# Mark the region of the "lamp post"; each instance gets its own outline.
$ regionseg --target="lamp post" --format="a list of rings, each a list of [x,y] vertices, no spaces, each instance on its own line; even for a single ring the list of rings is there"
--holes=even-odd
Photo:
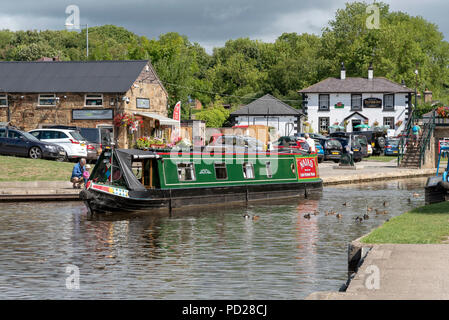
[[[415,110],[417,106],[417,94],[418,78],[418,63],[416,63],[415,76],[416,74],[415,89]]]
[[[88,28],[88,24],[80,24],[79,27],[85,26],[86,28],[86,60],[88,60],[89,54],[89,49]],[[72,23],[66,23],[65,26],[71,28],[71,29],[75,28],[75,25]]]

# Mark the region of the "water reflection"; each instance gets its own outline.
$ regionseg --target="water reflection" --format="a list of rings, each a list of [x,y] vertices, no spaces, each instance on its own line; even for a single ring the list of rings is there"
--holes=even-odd
[[[347,243],[365,234],[393,216],[423,204],[423,189],[426,179],[421,178],[325,188],[320,199],[295,200],[236,207],[175,212],[171,216],[164,212],[129,215],[112,215],[89,218],[80,202],[2,204],[0,218],[0,298],[51,299],[61,298],[138,299],[302,299],[311,292],[320,290],[337,290],[347,278]],[[80,267],[80,290],[67,290],[65,267],[70,264]],[[365,214],[367,206],[384,209],[382,202],[389,199],[388,215],[379,215],[369,212],[370,219],[356,224],[354,217]],[[342,219],[323,214],[327,210],[334,210],[342,214]],[[256,220],[243,218],[244,214],[260,217]],[[321,212],[306,219],[303,214]],[[415,192],[422,194],[417,199],[410,196]]]

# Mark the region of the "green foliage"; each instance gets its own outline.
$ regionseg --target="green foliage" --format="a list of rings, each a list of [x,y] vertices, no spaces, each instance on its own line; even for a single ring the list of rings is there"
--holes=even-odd
[[[209,127],[218,128],[222,127],[225,122],[229,118],[230,114],[229,110],[225,109],[223,106],[223,101],[217,97],[215,103],[209,107],[195,114],[197,120],[203,120],[206,122],[206,126]]]
[[[221,104],[241,105],[246,104],[263,95],[269,93],[298,109],[302,103],[298,90],[305,88],[328,77],[339,77],[341,61],[345,63],[348,77],[366,77],[369,64],[373,62],[375,77],[385,77],[400,84],[403,79],[408,87],[414,88],[416,83],[419,93],[427,88],[433,91],[433,99],[449,104],[449,45],[436,25],[419,16],[415,17],[402,12],[392,12],[386,3],[376,2],[380,9],[380,29],[368,29],[365,22],[371,13],[366,13],[367,2],[353,2],[336,11],[335,16],[324,28],[321,36],[308,34],[284,33],[271,44],[245,38],[227,41],[223,47],[215,48],[210,55],[199,44],[190,42],[187,37],[174,32],[163,34],[156,39],[139,36],[121,27],[110,25],[89,28],[89,60],[124,60],[149,59],[168,92],[170,112],[177,101],[182,101],[181,119],[186,119],[189,114],[188,102],[197,99],[204,105],[215,106],[200,112],[202,116],[209,119],[208,124],[221,123],[223,116],[210,116],[216,108],[219,115]],[[79,31],[14,31],[0,30],[0,60],[32,61],[44,56],[58,56],[63,60],[86,60],[86,29]],[[425,113],[429,106],[418,106],[419,113]],[[414,73],[417,63],[419,74],[417,80]]]

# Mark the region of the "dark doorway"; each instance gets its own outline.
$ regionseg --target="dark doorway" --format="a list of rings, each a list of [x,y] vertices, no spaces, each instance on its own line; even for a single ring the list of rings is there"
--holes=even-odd
[[[361,128],[356,128],[356,126],[361,125],[361,120],[359,119],[353,119],[352,122],[352,131],[355,132],[361,131]]]

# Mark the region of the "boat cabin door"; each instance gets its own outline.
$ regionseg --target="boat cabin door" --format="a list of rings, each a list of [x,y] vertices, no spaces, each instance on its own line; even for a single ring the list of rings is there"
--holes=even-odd
[[[155,167],[154,163],[155,159],[142,159],[144,160],[135,161],[132,165],[133,171],[136,176],[142,184],[143,185],[148,189],[150,189],[155,188],[154,179],[154,171]]]

